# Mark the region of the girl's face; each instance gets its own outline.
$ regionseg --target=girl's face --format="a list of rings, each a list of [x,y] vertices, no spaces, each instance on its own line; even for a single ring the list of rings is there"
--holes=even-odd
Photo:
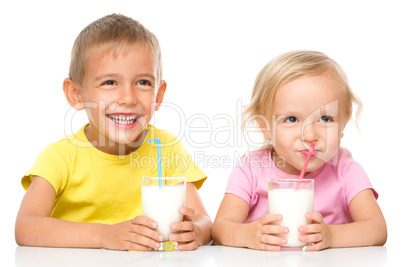
[[[279,87],[274,100],[274,106],[271,130],[269,134],[264,136],[270,138],[277,156],[273,156],[273,160],[280,169],[287,173],[297,175],[299,174],[304,164],[310,146],[313,141],[316,143],[313,155],[310,160],[306,172],[311,172],[318,169],[326,162],[335,156],[338,151],[344,128],[348,120],[345,103],[346,99],[345,93],[339,81],[329,75],[321,75],[317,76],[302,76],[290,82]]]

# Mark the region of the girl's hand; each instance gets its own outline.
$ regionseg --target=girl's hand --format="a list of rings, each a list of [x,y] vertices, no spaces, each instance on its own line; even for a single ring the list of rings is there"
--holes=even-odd
[[[195,212],[193,208],[187,207],[182,207],[179,211],[183,216],[183,222],[172,223],[170,226],[170,230],[179,232],[170,234],[169,239],[170,241],[179,243],[177,247],[178,250],[195,250],[200,244],[198,232],[197,228],[193,221],[193,219]]]
[[[309,251],[315,251],[322,250],[329,247],[331,242],[331,237],[330,232],[328,226],[324,222],[321,214],[317,212],[306,213],[306,218],[312,221],[312,224],[302,226],[297,230],[301,233],[306,235],[299,235],[299,241],[303,242],[312,243],[309,245],[305,248]]]
[[[144,216],[138,216],[131,220],[112,225],[106,225],[105,231],[101,238],[101,243],[105,249],[122,250],[148,251],[154,249],[158,249],[160,246],[160,242],[163,241],[163,235],[156,231],[157,223],[149,218]]]
[[[287,242],[286,238],[275,236],[277,234],[286,234],[290,231],[287,227],[275,225],[271,224],[271,223],[282,220],[282,216],[277,214],[266,214],[259,220],[253,222],[247,225],[248,229],[248,233],[246,233],[246,245],[248,248],[262,250],[276,251],[280,251],[282,245],[285,245]]]

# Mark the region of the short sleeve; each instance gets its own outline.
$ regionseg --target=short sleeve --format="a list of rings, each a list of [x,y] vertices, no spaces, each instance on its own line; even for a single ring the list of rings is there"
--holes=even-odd
[[[173,146],[170,155],[170,168],[168,172],[168,176],[173,177],[186,177],[186,181],[194,183],[197,189],[200,189],[207,177],[205,173],[196,165],[187,151],[184,147],[181,141],[177,141]]]
[[[349,205],[351,201],[357,194],[366,189],[372,189],[374,195],[377,200],[378,194],[374,189],[370,181],[368,176],[360,164],[353,159],[350,152],[345,149],[343,149],[341,157],[342,163],[340,164],[343,181],[345,184],[345,194],[348,205]]]
[[[225,192],[228,193],[233,194],[243,199],[250,205],[253,193],[252,194],[253,189],[252,182],[252,173],[247,163],[242,166],[236,166],[232,171],[229,177],[228,183]],[[246,160],[242,163],[247,162]]]
[[[68,173],[68,158],[63,150],[58,143],[54,143],[46,147],[38,156],[35,162],[33,167],[22,177],[21,183],[24,189],[27,190],[32,182],[33,176],[39,176],[45,179],[52,185],[56,192],[56,195],[60,194],[65,186],[67,181]]]

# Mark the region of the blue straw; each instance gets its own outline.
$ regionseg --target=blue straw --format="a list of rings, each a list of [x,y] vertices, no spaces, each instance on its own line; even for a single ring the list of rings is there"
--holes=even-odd
[[[162,177],[161,159],[161,142],[159,138],[154,138],[156,139],[152,139],[148,140],[148,143],[155,142],[157,143],[157,152],[158,176],[160,178]],[[159,179],[159,187],[162,187],[162,180],[163,179]]]

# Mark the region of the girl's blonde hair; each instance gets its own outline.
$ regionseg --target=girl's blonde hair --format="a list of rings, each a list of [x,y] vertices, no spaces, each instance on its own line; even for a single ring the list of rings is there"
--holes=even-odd
[[[83,29],[77,37],[73,46],[71,54],[71,59],[69,73],[69,78],[77,85],[83,88],[83,81],[85,77],[89,58],[97,53],[101,53],[106,54],[111,52],[115,54],[122,50],[129,48],[139,43],[144,44],[150,51],[153,58],[157,63],[157,79],[159,83],[162,78],[162,72],[161,51],[159,43],[155,35],[153,34],[137,21],[121,14],[112,14],[103,17],[93,22]]]
[[[344,87],[346,95],[346,114],[348,119],[350,119],[353,111],[353,104],[357,105],[356,124],[358,120],[362,109],[362,104],[358,97],[353,93],[349,85],[347,77],[345,73],[337,63],[326,55],[320,52],[305,50],[300,50],[296,51],[291,51],[280,55],[272,60],[266,65],[262,69],[257,76],[254,84],[250,103],[246,107],[243,113],[243,129],[246,133],[246,126],[251,122],[257,122],[263,118],[270,123],[274,107],[273,105],[275,96],[277,91],[280,86],[290,82],[304,75],[315,76],[325,74],[331,75],[339,80],[340,84]]]

